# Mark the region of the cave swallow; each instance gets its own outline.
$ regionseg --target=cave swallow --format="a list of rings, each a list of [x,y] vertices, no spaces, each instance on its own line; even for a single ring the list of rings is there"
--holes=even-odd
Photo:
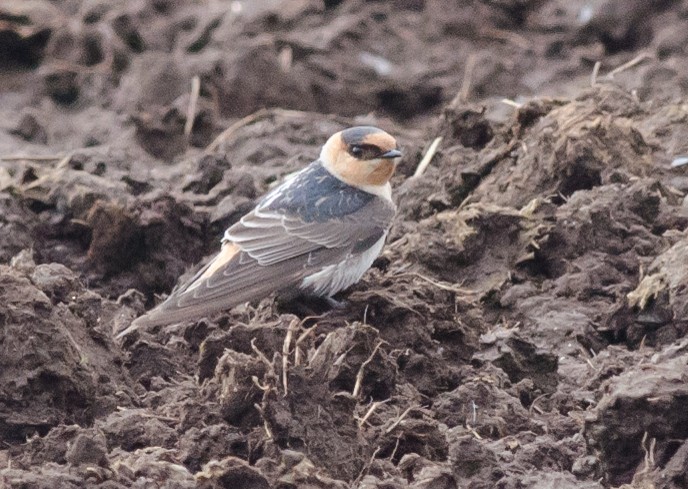
[[[138,328],[197,319],[247,302],[261,299],[274,292],[291,297],[295,295],[308,295],[328,298],[358,281],[381,252],[395,212],[395,205],[392,201],[390,179],[394,172],[396,159],[401,156],[396,140],[383,130],[366,125],[340,131],[329,138],[322,148],[318,159],[266,194],[250,212],[225,231],[219,253],[189,281],[176,288],[162,304],[134,321],[120,336]]]

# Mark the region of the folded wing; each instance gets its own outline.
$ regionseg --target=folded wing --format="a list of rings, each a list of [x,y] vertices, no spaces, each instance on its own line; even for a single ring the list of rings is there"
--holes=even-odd
[[[273,292],[298,287],[304,278],[330,264],[339,262],[365,249],[384,235],[394,215],[394,206],[380,198],[374,198],[353,212],[348,214],[339,210],[337,214],[309,220],[287,210],[261,205],[226,231],[221,252],[189,281],[175,290],[164,303],[135,321],[120,336],[135,328],[183,321],[201,317],[250,301],[263,298]]]

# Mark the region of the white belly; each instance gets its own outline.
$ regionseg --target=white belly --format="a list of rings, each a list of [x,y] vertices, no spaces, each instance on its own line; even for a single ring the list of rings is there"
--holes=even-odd
[[[348,257],[338,264],[330,265],[315,273],[304,278],[301,284],[301,289],[307,290],[313,295],[329,297],[359,281],[362,276],[371,266],[375,259],[380,255],[385,242],[386,232],[373,246],[366,251],[358,255]]]

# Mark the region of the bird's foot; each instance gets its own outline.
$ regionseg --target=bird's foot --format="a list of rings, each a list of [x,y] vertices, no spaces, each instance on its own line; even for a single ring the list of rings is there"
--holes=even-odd
[[[344,309],[348,306],[349,302],[350,301],[344,300],[338,300],[331,297],[325,297],[324,300],[331,309],[336,310],[340,310]]]

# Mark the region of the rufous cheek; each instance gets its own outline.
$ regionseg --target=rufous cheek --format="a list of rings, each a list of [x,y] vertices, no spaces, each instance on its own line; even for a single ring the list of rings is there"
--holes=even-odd
[[[354,158],[347,153],[342,153],[338,159],[335,168],[340,178],[350,184],[356,186],[367,185],[367,182],[370,171],[366,164]]]
[[[390,160],[360,161],[347,155],[342,155],[338,161],[336,170],[340,178],[350,184],[356,186],[380,186],[386,184],[394,173],[395,167],[394,163]]]
[[[395,164],[390,160],[384,160],[380,161],[372,172],[369,173],[366,184],[369,185],[383,185],[389,181],[395,170]]]

